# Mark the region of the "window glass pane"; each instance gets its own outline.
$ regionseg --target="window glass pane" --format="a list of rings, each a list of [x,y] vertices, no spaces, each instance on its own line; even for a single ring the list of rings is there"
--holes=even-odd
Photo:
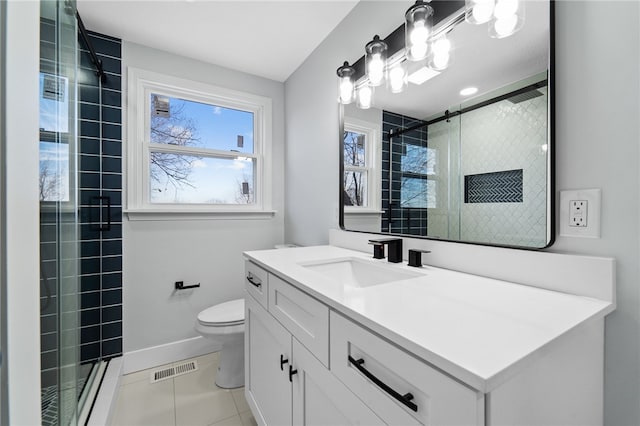
[[[345,171],[344,176],[344,206],[367,206],[367,172]]]
[[[419,174],[434,175],[437,173],[437,151],[436,149],[410,144],[406,144],[406,154],[401,157],[401,168],[402,172],[406,172]]]
[[[351,131],[344,131],[344,164],[361,167],[366,167],[365,160],[365,134]]]
[[[152,94],[150,98],[150,142],[155,143],[250,153],[254,152],[253,132],[254,124],[254,118],[253,113],[224,107],[160,95]]]
[[[41,131],[61,133],[67,133],[69,122],[68,115],[69,111],[68,104],[68,78],[44,73],[40,73],[39,82],[40,91],[39,112],[39,126]]]
[[[40,201],[69,201],[69,145],[60,143],[39,141],[39,169],[40,174],[39,181]]]
[[[401,206],[404,208],[437,208],[437,182],[433,180],[429,180],[420,178],[411,178],[403,177],[401,187]]]
[[[254,204],[254,160],[241,157],[234,159],[211,158],[186,155],[151,152],[150,161],[150,202],[155,203],[184,203],[207,204]]]

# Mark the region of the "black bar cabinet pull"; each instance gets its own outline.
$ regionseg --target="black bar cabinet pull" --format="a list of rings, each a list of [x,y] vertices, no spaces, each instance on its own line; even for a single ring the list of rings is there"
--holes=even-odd
[[[259,281],[254,281],[254,278],[250,273],[246,278],[250,283],[256,287],[260,288],[261,286],[261,282]]]
[[[364,359],[361,358],[357,360],[350,356],[348,357],[349,362],[353,365],[364,375],[387,393],[400,402],[415,412],[419,411],[418,410],[418,406],[410,400],[415,399],[411,393],[407,393],[404,395],[402,395],[393,389],[376,377],[364,367],[361,365],[364,364]]]
[[[185,286],[183,281],[178,281],[176,282],[175,283],[175,289],[178,290],[182,290],[189,289],[198,288],[200,287],[200,283],[193,285],[191,285]]]
[[[298,371],[293,369],[292,365],[289,365],[289,381],[292,382],[292,376],[296,374],[297,374]]]
[[[288,359],[286,359],[285,360],[284,355],[281,354],[280,357],[280,367],[282,372],[284,369],[284,364],[286,364],[288,363]]]

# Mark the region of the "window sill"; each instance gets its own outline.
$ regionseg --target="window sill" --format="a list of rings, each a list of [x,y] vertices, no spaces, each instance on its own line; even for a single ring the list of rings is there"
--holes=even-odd
[[[243,210],[203,210],[199,211],[195,210],[177,210],[155,209],[131,209],[124,211],[130,221],[166,221],[189,220],[261,220],[270,219],[274,217],[277,211],[273,210],[257,210],[253,211]]]
[[[344,213],[346,216],[349,215],[363,215],[361,216],[368,215],[372,216],[377,215],[381,215],[385,213],[386,212],[382,210],[372,209],[349,209],[345,208]]]

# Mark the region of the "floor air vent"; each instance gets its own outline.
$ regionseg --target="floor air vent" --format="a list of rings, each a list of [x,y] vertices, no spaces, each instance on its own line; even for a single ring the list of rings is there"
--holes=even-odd
[[[196,361],[189,361],[184,363],[174,366],[151,372],[150,383],[154,383],[162,381],[171,378],[190,373],[195,371],[198,369]]]

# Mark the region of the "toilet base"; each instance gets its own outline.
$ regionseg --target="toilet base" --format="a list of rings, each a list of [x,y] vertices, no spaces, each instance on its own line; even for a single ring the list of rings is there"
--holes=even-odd
[[[244,340],[242,337],[233,341],[229,341],[224,344],[222,349],[219,354],[220,358],[215,380],[215,383],[219,388],[230,389],[241,387],[245,385],[244,380]]]

